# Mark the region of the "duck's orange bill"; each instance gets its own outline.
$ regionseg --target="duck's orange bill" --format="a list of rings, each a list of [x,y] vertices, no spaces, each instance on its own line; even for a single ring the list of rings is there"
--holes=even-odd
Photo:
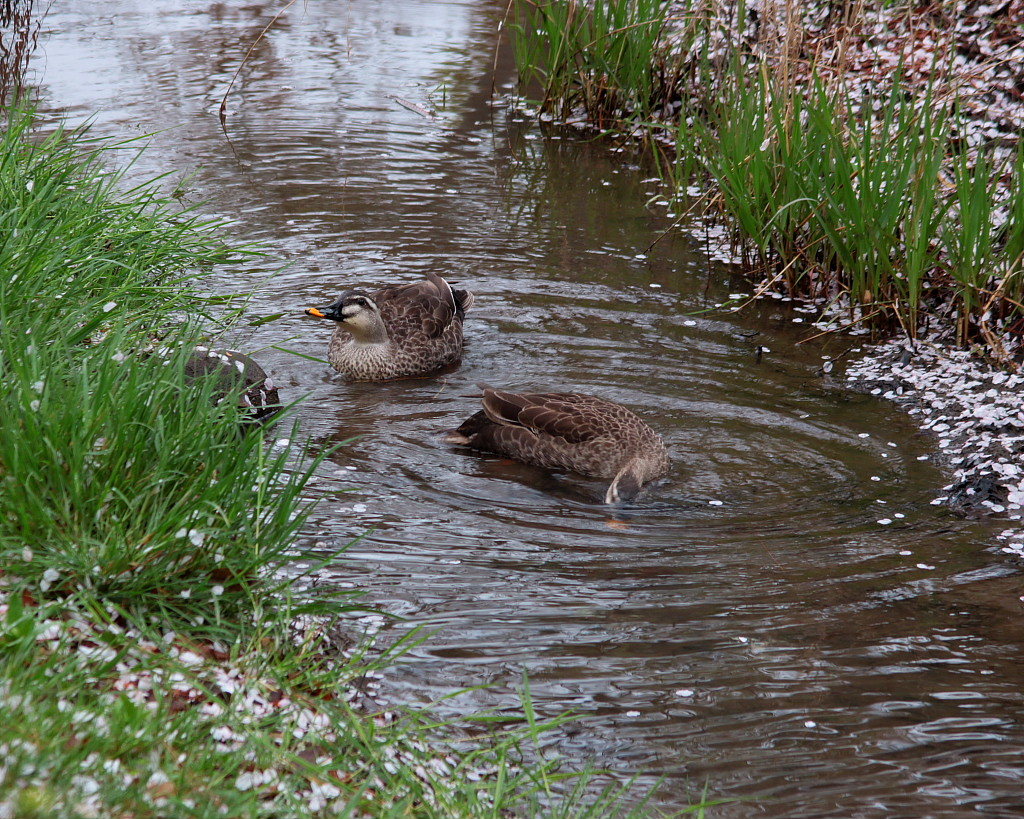
[[[308,308],[305,312],[309,315],[322,318],[326,317],[321,311],[316,308]]]

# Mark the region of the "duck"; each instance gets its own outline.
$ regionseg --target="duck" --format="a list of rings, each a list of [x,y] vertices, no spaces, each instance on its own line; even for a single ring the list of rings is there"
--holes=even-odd
[[[373,292],[357,289],[346,291],[324,309],[310,308],[304,312],[314,317],[331,319],[337,323],[328,348],[328,363],[350,381],[376,382],[425,375],[460,362],[463,350],[463,320],[475,300],[471,291],[455,289],[441,276],[428,271],[426,280],[404,285],[389,285]]]
[[[623,406],[593,395],[571,392],[520,393],[484,387],[482,398],[483,407],[457,428],[444,432],[444,439],[450,443],[500,455],[531,465],[547,469],[571,471],[585,477],[612,481],[603,497],[607,505],[633,498],[644,485],[665,475],[670,467],[668,453],[662,438],[634,413]]]
[[[215,396],[219,402],[232,391],[238,390],[238,404],[242,418],[241,425],[243,430],[270,421],[281,409],[279,393],[274,382],[257,362],[249,356],[236,350],[210,348],[198,344],[184,364],[184,377],[191,382],[207,377],[216,378]]]

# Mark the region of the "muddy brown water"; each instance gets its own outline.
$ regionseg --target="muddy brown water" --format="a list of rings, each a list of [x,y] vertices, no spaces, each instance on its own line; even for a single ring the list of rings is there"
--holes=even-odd
[[[315,447],[355,438],[332,456],[312,490],[323,498],[309,534],[331,551],[373,529],[334,563],[338,577],[367,589],[372,602],[437,632],[403,659],[392,673],[395,697],[423,701],[465,686],[489,685],[444,704],[448,714],[492,706],[511,710],[524,672],[542,715],[576,711],[581,719],[547,740],[575,765],[593,764],[661,783],[659,804],[677,808],[701,793],[747,800],[714,810],[725,816],[1015,816],[1024,813],[1024,676],[1019,572],[997,550],[994,525],[957,520],[929,503],[944,480],[909,420],[884,403],[848,392],[818,373],[825,347],[807,343],[787,305],[769,304],[736,315],[703,310],[739,287],[706,260],[700,237],[675,231],[640,258],[668,222],[646,206],[656,187],[634,157],[563,134],[547,135],[491,104],[491,70],[498,5],[479,0],[297,3],[255,49],[229,97],[228,142],[218,126],[216,108],[238,60],[281,4],[168,0],[77,0],[53,6],[37,66],[46,108],[120,138],[156,132],[131,176],[168,172],[189,200],[237,221],[237,235],[269,243],[279,260],[217,272],[210,285],[218,294],[256,289],[247,311],[253,319],[285,314],[254,329],[244,342],[285,389]],[[622,511],[601,506],[601,486],[451,449],[436,436],[472,412],[479,382],[509,387],[590,390],[639,409],[671,446],[675,464],[668,480]],[[324,356],[330,328],[301,314],[354,283],[414,280],[432,268],[476,291],[463,366],[438,377],[380,385],[342,385],[326,367],[268,346]],[[506,56],[495,75],[500,90],[512,77]],[[771,349],[757,364],[755,346]]]

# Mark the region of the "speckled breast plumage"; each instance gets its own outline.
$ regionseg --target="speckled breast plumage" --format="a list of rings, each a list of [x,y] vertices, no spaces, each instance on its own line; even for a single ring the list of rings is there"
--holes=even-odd
[[[464,340],[461,319],[451,322],[439,338],[427,339],[409,335],[390,338],[386,344],[374,345],[357,343],[343,326],[338,326],[332,336],[328,350],[328,360],[332,366],[350,380],[359,381],[381,381],[425,374],[457,363],[461,360]]]

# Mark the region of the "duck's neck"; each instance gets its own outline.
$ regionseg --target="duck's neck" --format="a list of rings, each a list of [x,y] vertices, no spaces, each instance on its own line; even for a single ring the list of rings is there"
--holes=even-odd
[[[359,321],[346,322],[342,325],[352,337],[353,342],[359,345],[385,345],[389,343],[389,336],[385,325],[379,316],[375,315],[369,321],[361,315]]]

